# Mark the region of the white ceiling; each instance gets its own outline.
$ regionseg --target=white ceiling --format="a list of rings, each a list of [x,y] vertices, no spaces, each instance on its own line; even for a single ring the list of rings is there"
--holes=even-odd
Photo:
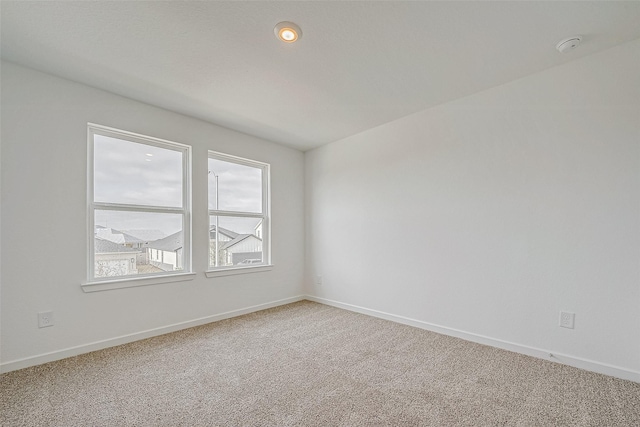
[[[640,37],[640,1],[566,2],[543,1],[486,2],[478,1],[366,2],[312,1],[205,2],[60,2],[1,1],[1,54],[4,59],[45,71],[109,91],[304,150],[328,143],[447,101],[465,96],[616,45]],[[277,41],[273,33],[274,24],[286,20],[296,22],[304,32],[299,42],[290,45]],[[566,55],[554,50],[559,39],[578,34],[584,37],[582,45]]]

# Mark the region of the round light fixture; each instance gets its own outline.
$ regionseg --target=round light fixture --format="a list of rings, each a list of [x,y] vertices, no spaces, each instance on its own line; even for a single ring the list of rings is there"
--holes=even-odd
[[[288,43],[292,43],[298,40],[302,36],[302,32],[299,26],[291,22],[284,21],[277,24],[274,28],[274,32],[277,38],[282,41]]]
[[[583,37],[579,36],[575,36],[560,41],[556,46],[556,49],[561,53],[565,53],[576,48],[580,43]]]

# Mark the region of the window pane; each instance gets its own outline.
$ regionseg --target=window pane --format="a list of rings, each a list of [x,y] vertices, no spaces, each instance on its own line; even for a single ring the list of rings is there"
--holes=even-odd
[[[98,202],[133,204],[152,206],[173,207],[182,207],[182,152],[95,134],[94,139],[94,200]]]
[[[216,210],[236,211],[241,212],[262,213],[262,169],[257,167],[252,167],[210,158],[209,163],[209,209]]]
[[[262,218],[256,218],[230,217],[225,216],[210,216],[210,267],[233,266],[248,266],[263,263],[263,235]]]
[[[94,246],[95,248],[94,273],[95,278],[126,276],[174,271],[184,270],[184,245],[182,225],[183,221],[182,214],[156,213],[102,210],[95,210]]]

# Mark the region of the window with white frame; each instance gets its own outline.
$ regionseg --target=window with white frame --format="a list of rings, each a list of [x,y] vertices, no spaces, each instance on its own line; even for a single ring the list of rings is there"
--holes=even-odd
[[[270,264],[269,243],[269,164],[209,151],[208,167],[209,177],[208,190],[209,226],[209,270],[262,266]]]
[[[190,240],[191,232],[190,203],[190,146],[91,124],[88,126],[89,144],[89,171],[88,190],[89,212],[89,283],[119,279],[161,276],[190,272],[191,268]]]

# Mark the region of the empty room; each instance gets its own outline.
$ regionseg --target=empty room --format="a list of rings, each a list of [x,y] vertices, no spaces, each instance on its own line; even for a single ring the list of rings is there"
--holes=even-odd
[[[9,1],[1,0],[0,21],[0,426],[640,426],[640,1]]]

